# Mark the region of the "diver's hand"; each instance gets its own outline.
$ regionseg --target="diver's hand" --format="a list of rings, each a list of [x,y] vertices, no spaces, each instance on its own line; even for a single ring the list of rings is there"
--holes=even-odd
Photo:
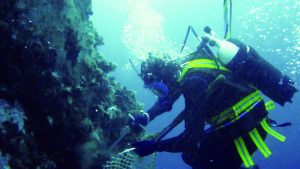
[[[129,119],[128,124],[133,130],[133,131],[137,132],[142,131],[149,122],[150,120],[148,113],[144,112],[141,112],[143,113],[133,115],[129,114]]]
[[[157,148],[157,145],[155,141],[153,140],[144,140],[142,141],[138,141],[131,144],[135,149],[135,153],[139,155],[140,157],[147,156],[155,152]]]

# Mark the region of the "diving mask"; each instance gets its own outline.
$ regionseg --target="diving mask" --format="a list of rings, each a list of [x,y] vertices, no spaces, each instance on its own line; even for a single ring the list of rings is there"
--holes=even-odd
[[[145,88],[147,88],[151,90],[154,94],[160,98],[163,98],[168,96],[169,92],[169,90],[167,86],[162,82],[153,82],[147,85],[145,85]]]

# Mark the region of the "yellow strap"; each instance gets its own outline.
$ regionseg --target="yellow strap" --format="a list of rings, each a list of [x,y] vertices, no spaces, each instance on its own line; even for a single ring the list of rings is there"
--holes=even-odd
[[[206,59],[196,59],[185,63],[184,65],[183,63],[183,67],[184,67],[179,78],[178,77],[178,81],[181,81],[189,70],[192,69],[198,68],[213,69],[219,69],[224,71],[228,71],[229,70],[225,67],[221,65],[217,65],[215,61],[214,60]]]
[[[249,134],[251,138],[259,150],[263,155],[266,159],[267,158],[272,154],[268,147],[263,140],[260,135],[256,128],[253,129],[253,130],[249,132]]]
[[[267,119],[263,119],[261,123],[261,125],[266,132],[274,137],[280,141],[283,142],[286,140],[286,137],[282,135],[276,131],[271,128],[266,120]]]
[[[233,108],[239,115],[242,112],[251,105],[255,103],[256,102],[260,101],[262,98],[262,97],[258,90],[256,90],[256,91],[247,96],[243,99],[233,106]]]
[[[204,63],[213,64],[216,62],[214,60],[208,59],[197,59],[187,62],[187,64],[203,64]]]
[[[273,101],[268,101],[270,102],[266,102],[265,105],[267,111],[272,110],[275,108],[275,105]]]
[[[234,139],[234,143],[241,158],[246,168],[248,168],[255,165],[254,164],[254,163],[251,156],[250,155],[247,149],[244,141],[242,137],[237,137],[239,138]]]
[[[253,104],[262,100],[262,97],[259,91],[257,90],[247,96],[243,99],[230,108],[229,108],[222,112],[218,115],[210,119],[211,123],[218,124],[219,124],[228,119],[234,120],[234,119],[238,118],[241,113],[250,111],[253,107]],[[235,115],[231,114],[234,112],[231,111],[234,111]],[[217,120],[217,122],[213,122]]]

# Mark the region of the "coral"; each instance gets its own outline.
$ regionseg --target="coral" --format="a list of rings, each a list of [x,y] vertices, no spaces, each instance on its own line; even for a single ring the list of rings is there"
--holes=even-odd
[[[8,162],[11,168],[41,168],[52,169],[57,168],[61,169],[78,168],[88,169],[99,168],[109,157],[112,152],[107,151],[111,144],[120,137],[122,129],[127,123],[128,113],[137,112],[143,107],[136,102],[133,92],[128,90],[117,83],[108,73],[115,69],[115,65],[106,61],[98,52],[96,47],[103,44],[103,38],[97,33],[89,19],[92,13],[90,0],[13,0],[0,2],[0,38],[0,119],[1,129],[6,132],[0,132],[0,150],[5,154],[11,155]],[[118,151],[124,148],[129,142],[138,137],[140,133],[133,133],[125,137],[112,151]]]
[[[2,124],[6,122],[8,122],[17,125],[19,133],[20,132],[25,132],[24,125],[24,121],[25,117],[24,113],[21,109],[21,108],[12,107],[12,106],[8,104],[5,100],[0,99],[0,129],[3,129]]]
[[[116,117],[119,112],[120,114],[120,110],[115,106],[111,106],[113,107],[109,107],[106,112],[108,115],[110,120],[111,119],[112,119]]]
[[[10,169],[10,167],[8,163],[9,159],[9,157],[7,156],[3,156],[1,150],[0,153],[0,168],[3,169]]]

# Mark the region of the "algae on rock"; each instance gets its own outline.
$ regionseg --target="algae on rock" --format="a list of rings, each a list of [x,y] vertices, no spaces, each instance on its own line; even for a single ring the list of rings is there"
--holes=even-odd
[[[13,0],[0,2],[0,99],[5,100],[12,105],[17,101],[22,107],[26,117],[24,127],[26,132],[18,132],[16,127],[12,127],[10,123],[3,126],[7,132],[0,134],[0,149],[3,157],[10,156],[8,162],[11,168],[41,168],[52,169],[57,168],[62,169],[91,168],[100,168],[111,152],[106,151],[112,142],[120,136],[121,129],[125,126],[129,113],[137,112],[143,107],[136,102],[133,92],[121,87],[108,73],[114,69],[115,65],[104,60],[102,56],[98,53],[96,47],[103,44],[103,40],[93,27],[88,16],[92,14],[90,0]],[[127,143],[140,134],[136,133],[126,137],[114,151],[118,151],[125,147]]]

